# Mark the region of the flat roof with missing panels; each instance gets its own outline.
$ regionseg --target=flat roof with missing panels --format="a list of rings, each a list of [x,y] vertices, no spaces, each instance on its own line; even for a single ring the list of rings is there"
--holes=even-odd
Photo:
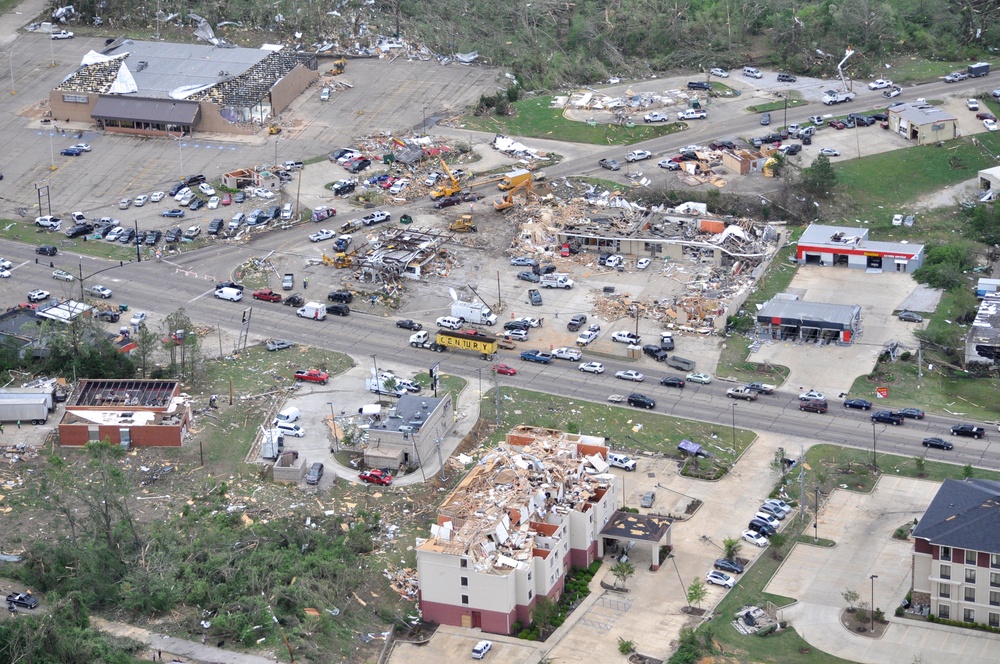
[[[775,298],[765,303],[757,313],[756,321],[764,323],[777,323],[802,327],[849,330],[860,317],[861,307],[857,305],[842,305],[779,299]]]
[[[799,245],[840,247],[845,246],[855,246],[867,240],[868,236],[868,229],[864,228],[834,226],[814,224],[810,224],[801,235],[798,241]]]
[[[107,410],[127,408],[166,408],[179,388],[178,381],[145,379],[135,380],[100,380],[82,379],[67,404],[67,408],[78,407],[97,407]]]
[[[637,514],[618,510],[601,531],[602,536],[633,540],[654,543],[662,541],[670,527],[673,520],[667,517],[648,514]]]
[[[957,117],[941,108],[925,102],[915,102],[898,104],[889,107],[888,111],[918,126],[937,122],[956,121]]]

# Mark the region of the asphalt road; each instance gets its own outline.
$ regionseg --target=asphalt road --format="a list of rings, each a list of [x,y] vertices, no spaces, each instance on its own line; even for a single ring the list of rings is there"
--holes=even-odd
[[[297,242],[290,236],[266,234],[243,246],[208,247],[156,262],[128,263],[87,282],[101,282],[116,290],[115,301],[132,303],[132,309],[148,308],[162,315],[183,307],[194,320],[237,333],[246,308],[253,307],[250,338],[275,336],[344,352],[358,358],[374,355],[419,363],[426,352],[426,365],[442,359],[449,372],[473,379],[490,366],[475,354],[456,352],[444,354],[410,350],[406,342],[409,332],[395,328],[391,320],[364,314],[363,307],[347,318],[331,316],[324,323],[297,318],[292,307],[246,300],[241,303],[222,302],[213,298],[213,280],[228,278],[232,267],[276,248],[292,251]],[[831,394],[831,411],[824,415],[799,412],[796,394],[783,393],[762,397],[755,403],[735,402],[724,397],[729,384],[716,382],[708,386],[689,384],[685,390],[658,386],[659,371],[641,385],[619,381],[612,376],[616,370],[636,367],[605,360],[606,374],[596,377],[576,371],[576,362],[558,361],[549,366],[522,362],[515,352],[502,352],[500,360],[518,367],[519,376],[503,379],[510,384],[569,397],[605,402],[609,394],[642,391],[658,400],[656,411],[716,423],[720,425],[720,440],[725,441],[725,429],[735,426],[796,435],[809,439],[868,449],[872,448],[873,430],[868,413],[843,410]],[[907,420],[903,427],[874,426],[877,450],[1000,469],[1000,446],[993,448],[989,438],[1000,439],[993,426],[987,426],[987,440],[953,438],[954,451],[927,450],[919,444],[923,437],[946,434],[954,419],[931,415],[922,421]],[[79,283],[53,282],[48,262],[77,275],[82,267],[85,277],[114,263],[67,253],[35,263],[34,247],[5,243],[6,257],[18,266],[18,282],[52,290],[54,296],[78,296]],[[722,122],[696,124],[684,133],[632,146],[653,151],[677,145],[759,130],[755,115]],[[619,157],[620,147],[599,155],[565,161],[549,170],[553,177],[590,171],[600,156]],[[904,98],[928,97],[961,89],[940,82],[910,89]],[[869,92],[853,103],[832,107],[838,113],[875,107],[882,97]],[[8,307],[25,298],[19,290],[8,289],[1,298]],[[323,298],[326,293],[305,291],[303,295]]]

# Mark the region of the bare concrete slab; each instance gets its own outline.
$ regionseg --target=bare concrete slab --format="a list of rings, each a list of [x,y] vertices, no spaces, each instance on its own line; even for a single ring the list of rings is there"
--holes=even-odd
[[[897,273],[870,274],[865,271],[802,265],[798,270],[790,286],[798,291],[806,301],[850,305],[859,304],[862,308],[862,333],[856,342],[849,346],[802,344],[791,341],[766,342],[751,358],[759,363],[765,361],[789,367],[791,371],[786,384],[793,388],[816,388],[832,396],[848,391],[855,378],[872,370],[884,344],[892,339],[915,350],[917,343],[912,331],[926,325],[901,322],[894,314],[919,287],[910,275]]]

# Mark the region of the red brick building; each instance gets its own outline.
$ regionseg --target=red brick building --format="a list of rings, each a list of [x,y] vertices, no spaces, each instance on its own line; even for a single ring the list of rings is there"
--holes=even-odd
[[[191,419],[189,398],[181,394],[179,382],[170,380],[86,380],[81,381],[66,404],[66,411],[58,427],[60,444],[64,446],[82,446],[91,441],[107,440],[114,444],[126,443],[131,446],[148,447],[180,447]]]

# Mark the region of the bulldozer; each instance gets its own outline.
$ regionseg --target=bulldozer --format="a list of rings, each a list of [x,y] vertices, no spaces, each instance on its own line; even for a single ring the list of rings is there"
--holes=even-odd
[[[478,232],[477,226],[473,223],[471,214],[465,214],[457,217],[449,226],[449,231],[456,232]]]
[[[523,181],[508,191],[504,197],[499,200],[494,201],[494,208],[498,211],[504,211],[514,206],[514,195],[523,189],[526,200],[532,195],[532,184],[530,178]]]
[[[281,133],[282,132],[282,128],[278,126],[274,125],[271,125],[268,130],[270,135],[276,135]]]
[[[342,57],[332,62],[332,67],[327,72],[328,75],[336,76],[344,73],[346,66],[346,59]]]
[[[440,162],[444,171],[450,180],[431,192],[431,199],[434,200],[456,194],[461,191],[461,185],[456,177],[452,173],[443,159],[439,157]]]

